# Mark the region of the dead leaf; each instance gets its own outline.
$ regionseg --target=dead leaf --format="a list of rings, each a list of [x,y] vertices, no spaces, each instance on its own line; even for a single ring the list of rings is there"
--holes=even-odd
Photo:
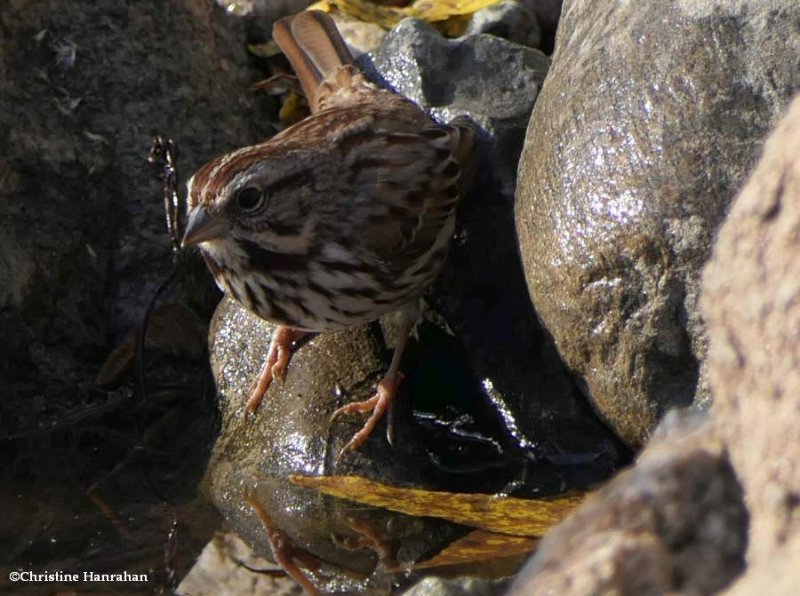
[[[419,562],[411,566],[411,570],[417,570],[468,564],[481,563],[492,560],[526,556],[536,549],[540,543],[540,539],[498,533],[481,530],[476,530],[452,543],[431,559]]]
[[[539,499],[526,499],[482,494],[452,493],[393,487],[355,476],[326,476],[314,477],[294,475],[288,477],[293,484],[317,490],[325,494],[418,517],[434,517],[498,533],[537,538],[543,537],[549,529],[582,503],[586,493],[571,492],[553,498]]]
[[[357,19],[376,24],[386,29],[390,29],[404,18],[409,17],[417,18],[430,23],[444,23],[454,19],[453,27],[445,28],[446,33],[450,34],[450,30],[455,30],[456,35],[460,34],[466,26],[466,18],[479,10],[498,3],[501,0],[417,0],[404,7],[384,6],[378,5],[366,0],[322,0],[308,7],[308,10],[320,10],[326,12],[337,10]]]
[[[281,55],[281,51],[276,42],[270,40],[266,42],[258,44],[249,44],[246,46],[248,51],[255,56],[263,58],[271,58],[275,56]]]

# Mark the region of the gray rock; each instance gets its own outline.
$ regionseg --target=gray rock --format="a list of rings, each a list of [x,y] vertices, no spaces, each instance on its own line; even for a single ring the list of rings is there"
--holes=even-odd
[[[351,474],[357,471],[363,476],[386,481],[403,476],[407,482],[419,484],[422,470],[418,465],[411,465],[409,471],[402,465],[403,441],[394,452],[381,431],[377,429],[362,448],[339,459],[338,452],[364,422],[359,416],[342,417],[331,424],[330,417],[336,408],[350,401],[369,398],[388,365],[387,354],[380,337],[369,326],[315,336],[294,352],[284,382],[275,382],[247,426],[243,424],[244,405],[253,382],[261,369],[275,325],[257,317],[229,297],[225,297],[217,309],[209,331],[209,346],[212,366],[220,401],[222,429],[215,448],[217,454],[234,463],[234,473],[247,476],[244,464],[257,466],[252,472],[253,479],[259,474],[286,476],[291,473]],[[237,483],[223,483],[223,488]],[[414,441],[410,437],[405,446]]]
[[[797,516],[800,487],[800,444],[797,425],[800,408],[800,340],[798,334],[800,327],[800,162],[800,99],[795,99],[786,115],[766,143],[761,161],[730,210],[703,276],[702,308],[709,326],[709,378],[714,400],[711,411],[745,492],[750,516],[746,571],[731,591],[735,594],[795,594],[800,578],[796,563],[800,549],[800,527]]]
[[[511,595],[558,594],[706,594],[716,592],[730,583],[743,569],[746,544],[747,514],[741,488],[727,458],[723,444],[715,437],[710,424],[704,424],[704,415],[694,412],[668,415],[633,468],[620,474],[548,535],[537,553],[521,573],[510,591]]]
[[[508,580],[490,580],[471,577],[446,579],[430,577],[422,580],[404,592],[404,596],[458,596],[466,594],[473,596],[498,596],[506,593],[508,586]]]
[[[797,236],[800,225],[800,101],[798,97],[766,143],[760,163],[732,206],[703,274],[701,307],[709,326],[709,382],[714,399],[708,424],[698,412],[672,413],[666,417],[632,469],[620,475],[550,534],[517,582],[513,594],[564,593],[706,593],[724,590],[726,594],[795,594],[800,583],[796,563],[800,550],[800,529],[795,521],[800,481],[798,467],[797,412],[800,407],[797,329],[800,323],[800,263]]]
[[[709,399],[703,368],[707,342],[698,310],[699,272],[708,255],[714,234],[734,194],[757,155],[766,131],[800,83],[796,45],[800,39],[798,3],[789,0],[766,2],[712,1],[690,3],[674,0],[646,6],[608,2],[565,2],[552,68],[531,119],[519,171],[516,216],[521,252],[528,284],[535,307],[569,368],[581,379],[596,409],[629,445],[641,446],[665,410],[691,404],[707,406]]]
[[[513,194],[517,162],[527,122],[549,66],[549,59],[540,51],[523,47],[493,36],[469,36],[454,40],[446,39],[424,22],[413,19],[404,19],[392,30],[378,49],[370,54],[373,66],[364,60],[365,71],[399,93],[413,100],[439,121],[446,122],[459,115],[467,115],[483,128],[493,143],[503,192]]]
[[[505,0],[474,13],[465,32],[465,35],[474,35],[483,33],[497,36],[522,45],[534,48],[539,48],[542,35],[535,13],[531,12],[525,4],[516,0]]]

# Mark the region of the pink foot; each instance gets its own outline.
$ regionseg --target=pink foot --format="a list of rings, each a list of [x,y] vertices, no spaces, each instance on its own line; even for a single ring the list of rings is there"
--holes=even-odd
[[[293,344],[306,336],[308,332],[279,325],[275,330],[265,362],[253,388],[250,392],[244,411],[244,421],[247,425],[249,414],[256,411],[274,379],[283,380],[286,368],[293,352]]]
[[[331,423],[341,415],[346,414],[372,412],[363,426],[340,451],[340,456],[357,449],[365,442],[392,403],[397,393],[398,388],[404,377],[402,373],[398,372],[393,374],[387,374],[378,384],[376,393],[368,400],[350,403],[335,410],[331,417]]]

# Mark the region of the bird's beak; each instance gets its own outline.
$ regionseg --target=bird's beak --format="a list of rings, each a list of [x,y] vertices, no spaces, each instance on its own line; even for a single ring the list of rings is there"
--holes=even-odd
[[[223,235],[230,229],[230,225],[227,219],[223,216],[210,214],[203,206],[198,205],[191,210],[188,215],[188,221],[182,241],[182,246],[185,247],[208,241],[219,237]]]

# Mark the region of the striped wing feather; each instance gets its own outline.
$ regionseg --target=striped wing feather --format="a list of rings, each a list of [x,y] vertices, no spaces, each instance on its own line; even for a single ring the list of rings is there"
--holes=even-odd
[[[417,134],[375,131],[363,140],[357,150],[351,149],[346,158],[346,170],[353,172],[354,204],[353,216],[359,220],[355,227],[366,231],[359,240],[362,248],[384,262],[406,265],[427,252],[433,245],[452,216],[459,196],[457,183],[461,172],[451,146],[453,135],[458,135],[457,129],[432,125]]]

